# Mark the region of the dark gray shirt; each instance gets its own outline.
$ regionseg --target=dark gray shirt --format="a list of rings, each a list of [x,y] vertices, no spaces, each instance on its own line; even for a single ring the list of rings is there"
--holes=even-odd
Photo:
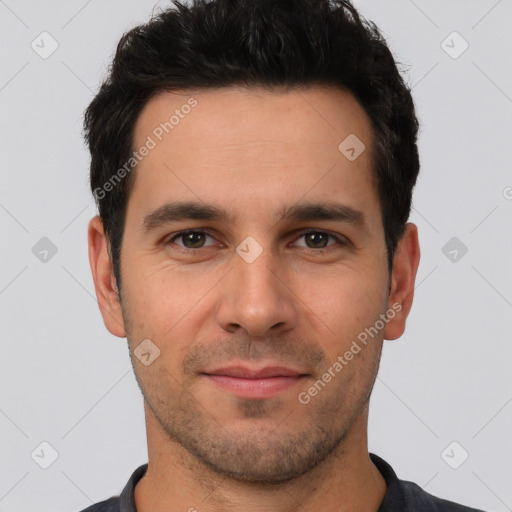
[[[407,481],[399,480],[391,466],[377,455],[370,453],[370,458],[379,470],[386,482],[387,492],[377,512],[477,512],[483,512],[482,510],[471,508],[446,500],[435,497],[421,489],[417,484]],[[86,508],[80,512],[137,512],[134,499],[134,490],[137,483],[144,475],[149,465],[145,464],[138,467],[133,473],[119,496],[115,496]]]

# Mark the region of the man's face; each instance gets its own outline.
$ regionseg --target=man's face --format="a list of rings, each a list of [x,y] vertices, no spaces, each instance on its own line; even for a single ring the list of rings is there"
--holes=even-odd
[[[381,213],[370,161],[371,135],[369,118],[351,95],[334,88],[313,87],[299,92],[267,92],[261,89],[226,88],[198,93],[162,93],[147,102],[136,123],[134,149],[142,147],[150,136],[156,144],[137,166],[134,185],[129,198],[121,253],[122,317],[135,373],[146,402],[147,411],[165,435],[219,473],[246,480],[281,481],[306,473],[344,443],[367,416],[368,399],[376,377],[383,338],[382,328],[363,344],[357,337],[376,323],[391,306],[388,300],[389,278]],[[165,204],[190,202],[228,212],[227,218],[176,218],[162,213]],[[254,370],[279,366],[300,374],[262,379],[239,379],[223,367],[241,367]],[[160,350],[160,355],[147,367],[133,352],[147,338]],[[353,161],[337,148],[352,133],[367,148]],[[168,134],[156,129],[177,111],[181,114]],[[327,219],[319,209],[304,206],[338,207],[342,215]],[[344,357],[355,339],[361,349],[351,358]],[[321,386],[317,382],[331,367],[331,378]],[[197,102],[193,108],[182,108],[192,96]],[[332,369],[339,356],[343,359],[342,370]],[[305,214],[292,216],[293,208]]]

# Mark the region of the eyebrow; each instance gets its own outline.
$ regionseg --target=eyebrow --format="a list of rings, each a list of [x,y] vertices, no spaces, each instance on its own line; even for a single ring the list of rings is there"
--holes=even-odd
[[[145,216],[141,229],[146,233],[172,222],[184,220],[205,220],[212,221],[233,222],[236,217],[233,213],[223,208],[199,202],[189,201],[176,201],[162,205],[152,212]],[[308,221],[331,221],[342,222],[363,230],[368,229],[363,212],[346,205],[334,203],[306,203],[284,208],[281,214],[277,216],[276,223],[283,220]]]
[[[204,204],[199,202],[185,201],[177,201],[166,203],[149,214],[145,216],[142,226],[143,231],[148,232],[171,222],[189,219],[198,220],[220,220],[218,221],[233,220],[234,216],[230,213],[223,209],[212,205]]]
[[[346,223],[363,230],[367,228],[365,217],[362,211],[356,209],[349,206],[335,203],[307,203],[293,206],[284,210],[279,220],[286,219],[290,219],[298,221],[333,221]]]

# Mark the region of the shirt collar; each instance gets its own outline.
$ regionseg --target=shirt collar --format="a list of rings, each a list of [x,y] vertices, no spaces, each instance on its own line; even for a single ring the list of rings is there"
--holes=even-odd
[[[148,467],[148,462],[138,467],[132,474],[130,478],[121,493],[119,497],[119,512],[137,512],[135,504],[135,500],[134,493],[135,487],[139,481],[145,474]]]
[[[370,452],[370,458],[384,478],[386,483],[387,489],[384,499],[379,508],[378,512],[384,512],[391,509],[398,503],[403,503],[405,499],[397,476],[393,469],[384,459]],[[119,496],[119,512],[137,512],[135,504],[135,500],[134,493],[135,487],[145,474],[149,465],[147,463],[138,467],[133,473]]]

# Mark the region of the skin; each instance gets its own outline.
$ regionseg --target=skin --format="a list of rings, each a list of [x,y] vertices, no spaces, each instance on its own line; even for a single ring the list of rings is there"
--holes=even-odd
[[[351,94],[336,88],[316,86],[287,92],[233,87],[207,91],[162,92],[147,103],[136,122],[134,148],[139,148],[156,127],[193,96],[199,104],[137,165],[133,189],[129,196],[121,257],[121,295],[119,299],[105,235],[99,216],[89,221],[89,256],[97,297],[106,327],[114,336],[127,337],[136,377],[144,396],[149,462],[148,472],[134,489],[138,512],[209,511],[377,511],[386,491],[385,481],[368,456],[367,429],[369,398],[378,370],[383,340],[401,337],[413,298],[415,278],[420,256],[416,225],[408,223],[395,255],[391,275],[388,270],[382,219],[371,164],[372,141],[370,119]],[[241,398],[215,385],[201,372],[238,363],[256,367],[278,364],[299,369],[307,376],[292,387],[266,399]],[[166,223],[149,232],[142,229],[145,217],[163,204],[181,199],[227,208],[233,218],[220,220],[183,219]],[[306,405],[297,400],[299,393],[308,391],[366,327],[370,327],[394,305],[402,308]],[[286,207],[308,202],[344,204],[364,214],[365,226],[337,220],[302,221],[279,217]],[[349,161],[337,148],[349,134],[356,134],[367,148],[355,161]],[[143,339],[150,339],[161,353],[148,367],[133,354]],[[235,251],[249,235],[259,243],[263,252],[250,264]],[[185,229],[204,230],[191,239],[174,236]],[[309,230],[321,231],[316,237],[303,234]]]

